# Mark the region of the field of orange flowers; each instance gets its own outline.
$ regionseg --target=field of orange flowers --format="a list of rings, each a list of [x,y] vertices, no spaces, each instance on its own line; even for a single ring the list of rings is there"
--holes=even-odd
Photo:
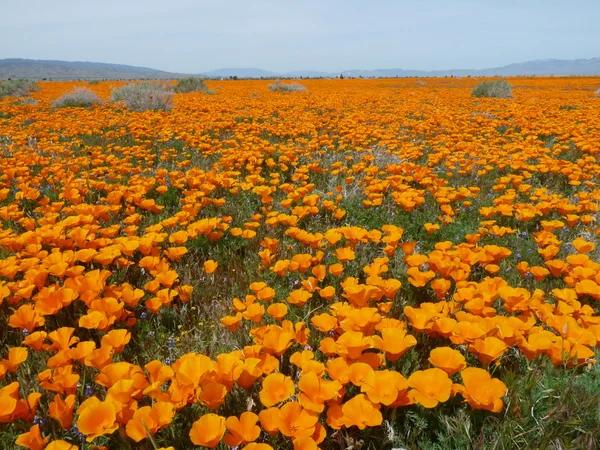
[[[172,111],[132,112],[109,102],[93,108],[52,108],[52,101],[77,85],[88,86],[106,100],[118,82],[41,82],[32,105],[7,96],[0,104],[0,447],[38,450],[239,448],[248,450],[289,449],[478,448],[593,448],[600,443],[600,371],[595,364],[600,333],[600,100],[592,94],[600,84],[599,78],[513,78],[514,99],[475,99],[469,94],[477,79],[302,80],[307,92],[269,92],[268,81],[208,81],[215,94],[176,94]]]

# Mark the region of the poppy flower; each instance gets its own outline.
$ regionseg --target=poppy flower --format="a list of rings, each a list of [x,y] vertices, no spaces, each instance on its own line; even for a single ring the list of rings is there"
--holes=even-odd
[[[303,408],[301,404],[297,402],[289,402],[280,407],[279,420],[279,430],[283,435],[297,439],[310,436],[314,433],[316,424],[318,420],[318,415]]]
[[[225,425],[230,434],[225,434],[224,441],[230,447],[236,446],[255,441],[259,436],[261,431],[260,427],[256,425],[259,419],[257,415],[249,411],[247,411],[242,413],[240,417],[232,416],[228,417],[225,422]]]
[[[204,269],[205,273],[210,274],[214,273],[218,267],[219,263],[213,260],[208,260],[204,262]]]
[[[483,364],[487,365],[502,356],[507,349],[508,348],[502,340],[492,336],[489,336],[484,339],[476,339],[469,347],[469,351],[475,353]]]
[[[262,383],[262,388],[259,394],[260,401],[264,406],[269,407],[284,401],[294,394],[295,390],[295,385],[291,378],[279,373],[274,373],[267,376]]]
[[[408,380],[408,385],[413,389],[408,393],[412,399],[426,408],[433,408],[441,402],[445,402],[450,398],[452,385],[452,380],[448,377],[447,373],[440,369],[436,368],[419,370],[412,373]]]
[[[438,347],[431,350],[429,359],[428,359],[431,364],[443,370],[450,376],[462,370],[466,367],[466,362],[464,356],[459,352],[449,347]]]
[[[37,424],[31,427],[28,432],[26,432],[18,436],[15,442],[15,444],[26,448],[32,450],[43,450],[50,439],[50,435],[45,438],[42,438],[40,430]]]
[[[78,447],[75,445],[73,445],[66,441],[62,440],[57,440],[49,443],[45,448],[45,450],[78,450]]]
[[[495,412],[500,412],[503,407],[503,398],[507,390],[503,382],[491,376],[486,370],[478,368],[467,368],[461,371],[464,389],[459,390],[461,394],[473,409],[483,409]]]
[[[202,416],[192,424],[189,434],[191,441],[196,445],[210,448],[214,448],[218,445],[226,431],[225,418],[221,416],[210,413]]]
[[[65,431],[71,428],[73,421],[73,411],[75,403],[75,395],[69,395],[63,400],[60,395],[54,395],[54,401],[49,404],[49,408],[48,415],[59,422],[60,425]]]
[[[358,394],[342,405],[341,410],[343,416],[341,420],[345,427],[357,426],[361,431],[367,427],[373,427],[381,425],[383,420],[382,414],[364,394]]]
[[[174,417],[175,411],[171,403],[158,401],[151,406],[145,406],[137,409],[134,413],[132,418],[126,423],[126,435],[136,442],[140,442],[141,440],[153,435],[160,429],[169,425]]]
[[[381,371],[374,371],[370,373],[365,381],[361,386],[361,392],[365,393],[370,401],[375,404],[379,403],[388,406],[396,401],[400,393],[406,391],[409,387],[406,379],[398,372],[391,370],[385,370]]]
[[[280,413],[280,409],[275,407],[271,407],[262,410],[259,414],[259,418],[262,428],[268,433],[272,435],[279,433]]]
[[[77,411],[79,415],[77,422],[78,429],[83,434],[87,436],[85,441],[90,442],[100,436],[113,433],[120,426],[116,421],[117,417],[116,415],[117,411],[114,405],[109,402],[102,402],[92,396],[88,401],[82,403]]]

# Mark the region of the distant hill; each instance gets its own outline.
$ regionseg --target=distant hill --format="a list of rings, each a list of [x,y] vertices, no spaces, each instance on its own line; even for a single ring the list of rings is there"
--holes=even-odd
[[[190,74],[173,73],[145,67],[138,67],[125,65],[89,62],[76,62],[18,59],[2,59],[0,63],[0,78],[67,79],[175,79],[187,76]],[[456,76],[539,76],[600,75],[600,58],[565,60],[547,59],[523,62],[494,68],[482,69],[464,69],[429,71],[402,69],[351,70],[340,72],[346,77],[433,77]],[[223,68],[195,75],[213,78],[227,78],[231,77],[248,78],[320,78],[339,77],[340,71],[335,73],[307,70],[300,70],[282,73],[273,72],[258,68]]]
[[[512,64],[495,68],[481,69],[463,69],[431,71],[396,69],[356,70],[342,71],[343,76],[356,77],[433,77],[456,76],[555,76],[582,75],[600,75],[600,58],[593,58],[591,59],[563,60],[550,59],[538,60]]]
[[[213,70],[205,72],[202,74],[208,77],[215,78],[225,78],[235,76],[242,78],[267,78],[272,77],[279,76],[279,74],[261,69],[255,68],[223,68],[221,69]]]
[[[115,64],[77,61],[73,62],[49,60],[41,60],[19,59],[0,59],[0,78],[61,79],[145,79],[169,79],[180,78],[186,75],[167,72],[149,68]]]

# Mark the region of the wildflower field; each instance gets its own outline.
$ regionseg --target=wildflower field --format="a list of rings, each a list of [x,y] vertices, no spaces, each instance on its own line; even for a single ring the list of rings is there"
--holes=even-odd
[[[479,79],[444,79],[302,80],[304,91],[271,90],[271,81],[207,81],[211,92],[174,93],[170,110],[136,112],[108,99],[121,82],[44,82],[28,98],[5,96],[0,103],[0,448],[37,450],[233,448],[251,450],[286,449],[512,449],[516,448],[593,449],[600,445],[600,370],[596,364],[600,332],[600,99],[595,94],[600,78],[512,78],[513,98],[476,98],[470,94]],[[56,107],[55,100],[75,87],[90,89],[103,102],[87,107]]]

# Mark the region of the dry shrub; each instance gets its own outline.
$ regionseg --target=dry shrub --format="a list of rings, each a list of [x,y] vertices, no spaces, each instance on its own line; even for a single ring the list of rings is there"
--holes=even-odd
[[[102,102],[95,92],[87,88],[77,87],[72,90],[62,95],[53,102],[53,106],[58,108],[69,107],[89,107],[100,104]]]
[[[271,91],[278,92],[287,92],[306,91],[305,87],[299,83],[295,82],[291,83],[283,83],[279,81],[281,80],[277,80],[273,83],[268,86]]]
[[[172,107],[172,102],[173,88],[168,85],[145,82],[139,83],[128,84],[112,91],[111,101],[124,103],[128,109],[139,112],[149,110],[160,111],[169,111]]]
[[[512,98],[512,85],[507,82],[508,81],[501,79],[503,80],[491,81],[484,81],[480,83],[473,89],[472,94],[474,97],[499,98]]]
[[[0,98],[7,96],[27,96],[31,92],[35,92],[41,90],[36,82],[31,80],[23,79],[16,79],[14,80],[0,80]]]
[[[195,77],[188,77],[178,80],[178,81],[174,88],[175,92],[179,93],[202,92],[209,94],[215,93],[209,89],[204,82],[203,78]]]

